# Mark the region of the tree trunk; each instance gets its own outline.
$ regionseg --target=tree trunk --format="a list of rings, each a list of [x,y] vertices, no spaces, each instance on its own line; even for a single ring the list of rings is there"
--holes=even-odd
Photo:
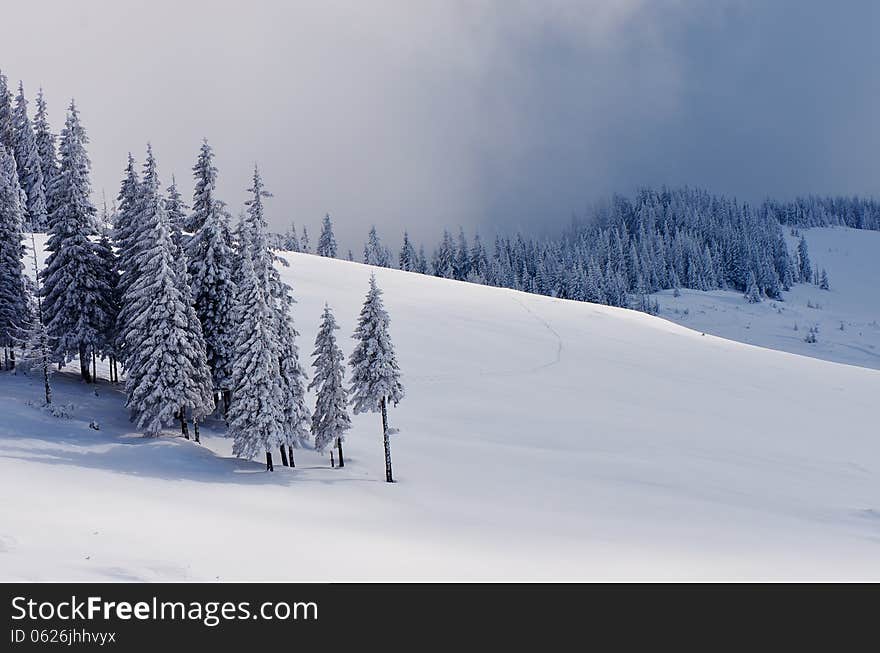
[[[93,383],[97,383],[96,360],[96,354],[94,350],[92,352],[92,381]]]
[[[15,359],[15,354],[14,347],[10,345],[9,352],[9,363],[10,365],[9,369],[15,369],[16,364]]]
[[[43,366],[43,374],[45,391],[46,401],[47,405],[51,403],[51,389],[49,379],[49,375],[47,366],[47,362],[44,357]]]
[[[183,435],[185,439],[189,440],[189,433],[188,426],[185,415],[185,410],[181,409],[178,414],[179,419],[181,426],[181,430]]]
[[[339,466],[340,468],[344,467],[344,461],[342,444],[341,437],[337,437],[337,446],[339,457]],[[332,456],[332,451],[331,454]]]
[[[334,454],[332,449],[331,447],[330,454],[331,468],[335,468],[334,459]]]
[[[195,443],[200,443],[199,425],[197,420],[195,419],[193,420],[194,432],[194,437]]]
[[[231,390],[222,390],[223,400],[223,406],[224,418],[227,417],[231,402]]]
[[[272,460],[271,452],[267,451],[266,454],[266,471],[274,471]]]
[[[291,445],[288,445],[288,451],[289,463],[291,468],[295,468],[295,463],[293,453],[293,449]]]
[[[392,468],[390,445],[390,440],[388,432],[387,420],[386,399],[383,397],[381,401],[381,409],[383,428],[383,437],[385,457],[386,477],[386,482],[393,483]]]
[[[91,375],[89,369],[89,362],[88,353],[84,344],[81,344],[78,349],[81,375],[82,380],[88,383],[91,382]]]
[[[4,345],[3,351],[4,353],[4,367],[5,371],[10,369],[9,362],[9,351],[8,347]]]
[[[285,446],[283,444],[280,448],[281,458],[283,467],[284,466],[289,466],[288,459],[286,452]]]

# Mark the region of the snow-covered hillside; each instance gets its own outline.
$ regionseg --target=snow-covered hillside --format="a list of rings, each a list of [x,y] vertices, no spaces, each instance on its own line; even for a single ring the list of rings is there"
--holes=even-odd
[[[674,297],[673,291],[663,291],[655,295],[661,306],[661,316],[694,329],[743,342],[838,362],[880,369],[880,232],[837,227],[801,230],[808,243],[811,262],[829,273],[831,290],[825,291],[813,285],[798,284],[784,294],[784,301],[766,301],[750,305],[739,292],[719,291],[704,292],[682,289],[679,297]],[[811,328],[818,328],[815,344],[804,341]],[[798,239],[789,235],[789,248],[794,251]]]
[[[94,387],[56,376],[56,403],[73,405],[71,418],[55,417],[38,408],[40,381],[0,373],[0,577],[4,580],[341,580],[880,579],[880,441],[877,424],[880,371],[831,363],[725,340],[635,312],[378,269],[408,396],[392,413],[395,484],[384,484],[380,420],[377,415],[356,415],[347,441],[345,469],[330,469],[329,460],[309,451],[298,451],[297,468],[263,472],[263,463],[231,459],[229,441],[209,429],[202,448],[175,435],[149,440],[131,431],[119,392],[104,382]],[[294,311],[302,353],[310,353],[325,300],[336,310],[345,354],[371,271],[363,265],[291,253],[283,272],[299,300]],[[834,287],[843,287],[842,272],[827,264]],[[823,265],[823,250],[809,234],[812,254]]]

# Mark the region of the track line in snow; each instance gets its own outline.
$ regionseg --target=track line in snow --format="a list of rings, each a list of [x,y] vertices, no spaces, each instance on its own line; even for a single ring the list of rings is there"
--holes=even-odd
[[[548,362],[522,369],[514,370],[477,370],[476,375],[482,377],[508,377],[533,373],[548,368],[557,364],[561,361],[563,346],[562,338],[550,323],[530,308],[521,300],[513,296],[510,298],[519,305],[553,335],[557,345],[554,359]],[[412,376],[408,378],[422,382],[441,382],[458,380],[461,376],[454,374],[446,374],[442,375]]]

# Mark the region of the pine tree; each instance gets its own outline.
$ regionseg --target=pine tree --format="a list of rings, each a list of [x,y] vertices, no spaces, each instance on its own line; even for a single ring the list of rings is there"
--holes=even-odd
[[[217,210],[218,204],[214,197],[218,172],[213,163],[214,153],[206,138],[203,140],[196,163],[193,167],[193,175],[195,179],[192,212],[183,226],[184,230],[191,233],[197,232],[208,218],[212,211]]]
[[[755,277],[754,272],[749,272],[748,282],[745,297],[749,303],[761,303],[761,293]]]
[[[125,292],[125,318],[129,321],[126,337],[128,379],[126,383],[127,405],[137,426],[148,435],[157,435],[164,426],[178,419],[186,435],[186,416],[188,411],[196,423],[214,410],[212,388],[200,326],[192,306],[184,260],[176,250],[163,200],[156,184],[145,181],[142,189],[140,218],[143,222],[142,242],[134,262],[143,271]]]
[[[371,275],[370,286],[353,337],[357,343],[349,361],[352,368],[351,399],[355,414],[366,412],[382,412],[383,438],[385,454],[386,482],[393,482],[390,446],[390,435],[387,418],[387,402],[397,405],[404,396],[404,390],[400,380],[400,373],[393,346],[388,330],[390,319],[383,306],[381,289],[376,284],[375,275]]]
[[[19,182],[27,197],[26,212],[26,223],[30,231],[44,232],[47,227],[47,207],[44,188],[44,182],[39,155],[32,126],[27,113],[27,101],[24,95],[23,86],[20,82],[13,115],[14,139],[14,152],[18,169]]]
[[[233,453],[237,456],[250,459],[265,450],[268,472],[273,470],[271,450],[286,445],[284,430],[284,417],[282,409],[281,385],[278,381],[278,349],[273,326],[273,316],[263,288],[254,266],[251,243],[244,237],[242,244],[241,277],[237,288],[236,315],[237,323],[232,381],[233,393],[228,413],[229,433],[233,440]]]
[[[12,369],[15,363],[14,347],[22,338],[22,328],[27,325],[29,312],[26,282],[22,257],[24,252],[22,241],[23,199],[19,184],[14,156],[0,143],[0,342],[4,350],[3,368]]]
[[[161,195],[157,164],[151,145],[147,143],[147,152],[140,181],[134,170],[134,161],[130,154],[119,194],[120,208],[118,212],[114,236],[118,250],[118,265],[120,274],[118,282],[120,305],[117,333],[117,352],[120,359],[127,365],[128,347],[130,341],[129,330],[133,327],[130,318],[133,299],[128,290],[136,284],[143,273],[143,269],[139,264],[144,247],[148,241],[147,233],[156,210],[155,203]]]
[[[83,380],[92,381],[89,365],[92,353],[101,345],[106,325],[112,314],[112,309],[105,301],[110,295],[102,269],[102,262],[90,237],[94,234],[95,210],[90,200],[90,162],[85,149],[88,140],[74,103],[71,103],[60,143],[61,167],[52,192],[58,200],[50,220],[50,229],[47,247],[50,252],[42,277],[43,308],[46,327],[55,346],[54,361],[64,364],[78,356]]]
[[[293,449],[301,446],[308,438],[308,425],[311,416],[305,402],[305,385],[306,373],[299,361],[299,351],[295,339],[300,335],[294,328],[291,315],[291,307],[294,302],[288,285],[283,283],[277,275],[277,270],[273,269],[273,293],[275,297],[274,308],[277,333],[276,340],[278,344],[279,378],[281,393],[284,434],[290,466],[295,467]],[[282,448],[282,464],[286,463],[284,452]]]
[[[350,428],[351,422],[347,410],[347,393],[344,383],[345,364],[342,350],[337,345],[334,331],[339,330],[330,307],[325,304],[322,320],[315,342],[313,367],[315,371],[313,379],[307,388],[317,390],[316,406],[312,417],[311,432],[315,440],[315,448],[319,451],[323,451],[327,445],[336,445],[339,457],[339,467],[344,467],[344,460],[342,444],[345,432]]]
[[[399,258],[399,269],[406,271],[416,271],[418,264],[418,258],[415,250],[409,239],[407,231],[404,231],[403,244],[400,251]]]
[[[165,205],[172,234],[172,238],[176,246],[180,248],[183,244],[182,232],[187,220],[186,210],[188,208],[184,202],[178,190],[175,177],[172,174],[172,183],[166,190],[166,196]]]
[[[8,80],[5,74],[0,70],[0,144],[10,153],[14,152],[15,141],[13,115],[12,95],[8,86]]]
[[[95,244],[96,252],[101,263],[99,269],[103,278],[102,289],[106,289],[106,295],[102,301],[109,307],[106,323],[102,325],[102,337],[100,346],[97,353],[102,359],[109,358],[109,373],[111,382],[119,382],[117,365],[118,353],[118,319],[121,302],[119,283],[118,261],[112,246],[110,236],[107,229],[103,229],[99,241]],[[107,210],[105,205],[105,215]]]
[[[43,180],[43,192],[46,204],[47,218],[50,218],[55,209],[51,190],[59,173],[56,149],[56,139],[51,130],[48,120],[47,105],[41,88],[36,99],[37,110],[34,121],[34,127],[35,144],[40,162],[40,167]]]
[[[376,230],[375,226],[372,226],[368,235],[368,240],[364,247],[364,255],[363,262],[366,264],[383,267],[389,267],[390,263],[387,251],[381,243]]]
[[[321,256],[336,258],[337,254],[337,245],[332,226],[331,219],[329,214],[325,214],[322,224],[322,228],[317,247],[316,253]]]
[[[282,464],[294,466],[293,449],[306,439],[309,413],[305,405],[304,369],[300,366],[295,338],[298,334],[291,323],[290,310],[293,302],[289,286],[282,282],[274,264],[278,257],[271,250],[266,238],[267,222],[265,217],[263,200],[272,196],[264,187],[259,170],[255,167],[252,187],[248,189],[253,198],[246,202],[248,215],[243,236],[250,247],[250,256],[258,282],[262,290],[270,317],[269,330],[278,372],[277,380],[280,386],[280,403],[278,407],[281,412],[283,444],[287,449],[282,448]]]
[[[210,149],[205,142],[199,163],[193,168],[196,181],[196,190],[194,196],[194,217],[190,223],[200,225],[185,245],[196,313],[202,326],[208,361],[212,374],[214,388],[223,394],[224,406],[228,407],[232,368],[232,348],[234,340],[235,276],[235,257],[229,225],[229,216],[222,203],[214,197],[212,184],[216,179],[217,171],[210,162]]]
[[[291,222],[291,225],[285,236],[284,244],[287,251],[296,252],[300,252],[301,248],[299,238],[297,234],[295,224]]]
[[[830,289],[828,276],[827,271],[823,268],[821,272],[820,281],[819,285],[821,290],[828,290]]]
[[[34,234],[31,232],[32,261],[36,282],[36,291],[34,295],[36,306],[32,313],[31,325],[26,334],[22,354],[22,365],[32,371],[37,369],[42,376],[44,383],[44,392],[46,404],[51,404],[52,394],[51,390],[50,377],[54,372],[54,367],[52,363],[52,352],[50,340],[43,318],[41,300],[39,290],[39,272],[38,259]]]
[[[300,239],[300,251],[303,253],[311,253],[310,244],[308,233],[306,226],[303,226],[302,231],[302,235]]]
[[[809,283],[812,276],[812,267],[809,257],[807,241],[804,236],[801,236],[797,247],[798,267],[801,281]]]

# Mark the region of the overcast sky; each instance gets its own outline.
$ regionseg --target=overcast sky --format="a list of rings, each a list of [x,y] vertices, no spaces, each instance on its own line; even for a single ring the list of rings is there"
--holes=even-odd
[[[343,246],[358,248],[372,222],[395,245],[404,227],[433,244],[444,226],[511,230],[559,224],[611,192],[631,193],[638,185],[695,184],[745,199],[813,193],[855,193],[880,196],[880,3],[875,1],[577,0],[416,0],[226,1],[45,0],[4,6],[0,66],[14,84],[21,78],[30,99],[42,85],[56,130],[71,97],[75,97],[91,139],[94,190],[115,196],[129,149],[141,162],[146,141],[153,142],[164,182],[175,173],[185,195],[191,195],[191,169],[202,136],[215,147],[222,196],[237,214],[255,161],[275,197],[268,206],[273,228],[307,224],[314,238],[324,211],[332,214]]]

